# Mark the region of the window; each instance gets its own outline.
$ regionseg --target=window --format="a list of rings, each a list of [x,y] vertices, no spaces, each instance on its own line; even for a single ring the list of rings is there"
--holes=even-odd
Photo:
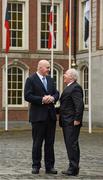
[[[29,16],[28,11],[28,0],[26,2],[25,0],[23,1],[19,0],[14,2],[14,1],[10,0],[12,1],[8,1],[8,9],[9,17],[10,21],[9,19],[10,29],[10,49],[13,50],[11,49],[15,50],[28,49],[28,14]],[[3,44],[3,48],[5,48],[5,28],[3,34],[4,39]],[[26,24],[25,22],[26,20]],[[4,29],[4,26],[3,27]]]
[[[23,4],[21,3],[7,3],[9,4],[8,6],[8,10],[10,18],[10,22],[9,20],[10,26],[10,31],[11,43],[11,47],[22,47],[23,45]]]
[[[41,5],[41,38],[40,42],[41,40],[40,44],[41,48],[48,48],[48,42],[49,28],[49,24],[48,26],[49,22],[49,18],[50,8],[52,6],[45,4],[46,5],[42,4]],[[56,48],[56,36],[57,32],[56,34],[57,30],[57,7],[58,6],[54,5],[54,42],[55,40],[54,44],[54,48]]]
[[[11,107],[27,107],[28,105],[28,103],[24,101],[24,84],[29,72],[28,68],[25,64],[21,63],[17,60],[15,60],[14,59],[13,64],[8,65],[8,106]],[[2,85],[3,89],[3,107],[5,107],[5,72],[6,74],[5,68],[5,64],[3,67],[3,87]]]
[[[49,18],[50,10],[51,6],[50,1],[46,0],[39,0],[38,3],[38,49],[42,49],[43,50],[48,49],[48,44],[49,28]],[[63,13],[62,6],[63,6],[61,1],[59,0],[60,1],[55,0],[54,3],[54,26],[53,24],[54,28],[54,42],[55,40],[54,46],[54,50],[59,50],[57,49],[62,50],[63,48],[63,43],[60,42],[63,42]],[[59,28],[59,26],[61,23],[61,28]]]
[[[23,87],[23,70],[19,68],[14,66],[14,67],[9,68],[8,71],[8,104],[11,105],[22,105],[23,101],[22,97]]]
[[[103,0],[100,0],[100,39],[99,37],[100,41],[100,46],[103,46]]]
[[[86,0],[80,0],[79,7],[79,50],[86,49],[87,49],[87,46],[85,40],[85,12],[86,4]]]
[[[82,74],[83,72],[83,84],[84,98],[84,103],[86,108],[88,105],[88,67],[84,66],[86,67],[83,67]]]

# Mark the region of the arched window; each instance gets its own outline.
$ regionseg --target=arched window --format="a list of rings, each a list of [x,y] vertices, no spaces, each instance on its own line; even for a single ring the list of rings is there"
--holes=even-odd
[[[88,106],[88,67],[86,66],[84,66],[82,71],[83,73],[83,81],[82,85],[83,83],[84,96],[84,100],[85,106]]]
[[[23,69],[22,69],[18,67],[12,66],[14,67],[10,67],[8,70],[8,105],[22,105],[23,103],[23,95],[22,97],[23,90],[24,84],[23,86],[24,73]]]
[[[13,63],[9,64],[8,67],[8,107],[13,107],[11,108],[20,107],[27,107],[28,105],[28,104],[24,99],[24,89],[25,81],[28,76],[29,72],[28,66],[23,63],[22,63],[19,61],[14,59]],[[6,84],[5,80],[6,74],[6,70],[4,65],[3,67],[3,87],[2,85],[3,91],[2,106],[5,107],[5,97],[6,89],[5,91]]]

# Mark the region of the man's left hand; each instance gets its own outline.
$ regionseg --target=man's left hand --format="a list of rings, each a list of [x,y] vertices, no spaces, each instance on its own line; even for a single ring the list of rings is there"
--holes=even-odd
[[[80,124],[80,121],[75,120],[74,122],[74,126],[76,126]]]

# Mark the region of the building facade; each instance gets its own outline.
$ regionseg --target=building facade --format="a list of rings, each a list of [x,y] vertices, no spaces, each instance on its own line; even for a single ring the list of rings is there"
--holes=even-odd
[[[51,0],[8,0],[8,6],[10,30],[10,47],[8,55],[8,121],[28,121],[28,109],[29,105],[24,99],[24,89],[25,81],[28,76],[36,71],[37,64],[39,60],[44,59],[51,61],[51,51],[48,47],[48,43],[49,25],[48,27],[50,9],[51,5]],[[96,123],[102,126],[103,122],[103,99],[102,101],[103,93],[103,80],[102,78],[103,74],[103,70],[102,66],[103,62],[103,0],[91,0],[91,67],[91,102],[92,122],[93,126]],[[71,62],[72,66],[75,65],[79,73],[79,82],[82,86],[84,91],[84,99],[85,105],[84,122],[88,122],[88,89],[89,55],[89,49],[86,45],[84,38],[85,22],[85,18],[86,0],[72,0],[71,11],[71,54]],[[61,93],[64,87],[63,80],[63,74],[69,66],[69,54],[68,56],[69,51],[65,41],[65,29],[66,7],[66,0],[54,0],[54,34],[55,40],[53,57],[54,67],[53,74],[57,88]],[[4,121],[5,117],[5,72],[5,44],[6,40],[4,23],[5,17],[5,0],[0,0],[0,121]],[[59,106],[59,103],[56,105]]]

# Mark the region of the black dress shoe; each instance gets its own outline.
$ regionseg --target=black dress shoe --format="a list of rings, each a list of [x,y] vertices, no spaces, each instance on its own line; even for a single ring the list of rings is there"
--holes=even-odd
[[[32,168],[32,174],[39,174],[39,169],[37,168]]]
[[[49,169],[46,169],[46,173],[49,174],[57,174],[57,170],[56,170],[53,168]]]
[[[75,169],[72,169],[74,170],[70,169],[66,170],[67,171],[62,171],[62,174],[70,176],[75,176],[79,174],[79,168]]]

